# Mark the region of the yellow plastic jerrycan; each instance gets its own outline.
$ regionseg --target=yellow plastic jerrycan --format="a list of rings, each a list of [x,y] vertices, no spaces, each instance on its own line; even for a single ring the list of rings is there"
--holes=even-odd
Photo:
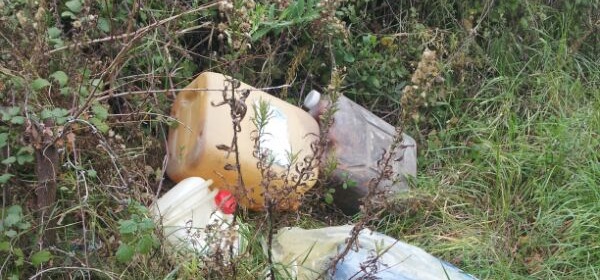
[[[278,210],[294,210],[298,208],[302,195],[315,184],[318,174],[317,164],[312,167],[297,188],[292,188],[299,176],[296,167],[307,167],[304,160],[314,156],[311,144],[318,139],[319,131],[317,122],[305,111],[284,101],[241,82],[236,91],[240,93],[250,89],[250,93],[245,101],[246,113],[241,123],[237,141],[238,145],[240,166],[245,188],[239,189],[236,171],[224,170],[226,165],[235,166],[235,153],[216,148],[219,146],[231,146],[234,133],[229,105],[212,106],[223,102],[223,90],[227,85],[228,89],[227,95],[231,97],[231,88],[230,77],[218,73],[204,72],[179,93],[172,107],[171,115],[178,120],[178,126],[170,129],[168,143],[168,153],[169,159],[166,172],[171,179],[177,182],[189,177],[200,177],[213,179],[215,187],[228,190],[237,195],[241,206],[258,211],[265,209],[264,188],[261,184],[262,176],[257,166],[258,160],[253,154],[255,150],[253,138],[258,130],[253,122],[255,115],[254,106],[259,106],[259,102],[264,101],[268,104],[268,118],[261,141],[261,151],[269,153],[273,162],[271,169],[279,175],[269,184],[269,194],[276,199]],[[290,170],[287,177],[281,175],[286,174],[286,170]],[[235,95],[238,100],[240,95]]]

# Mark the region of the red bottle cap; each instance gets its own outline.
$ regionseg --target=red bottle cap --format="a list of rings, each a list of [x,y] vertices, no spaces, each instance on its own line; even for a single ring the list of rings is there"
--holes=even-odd
[[[215,202],[217,206],[223,213],[228,214],[232,214],[236,211],[237,203],[234,197],[229,191],[225,190],[219,190],[219,191],[215,197]]]

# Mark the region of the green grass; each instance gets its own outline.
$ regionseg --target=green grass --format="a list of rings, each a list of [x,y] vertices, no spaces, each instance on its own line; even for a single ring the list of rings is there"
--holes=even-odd
[[[527,61],[520,61],[505,51],[509,42],[502,37],[496,45],[493,41],[487,53],[499,75],[486,79],[472,97],[449,96],[446,106],[440,110],[443,118],[453,117],[458,120],[452,125],[441,123],[434,128],[438,131],[427,136],[428,148],[421,151],[419,177],[414,193],[427,195],[435,205],[422,210],[421,217],[409,217],[409,221],[393,220],[386,220],[385,228],[391,223],[399,223],[398,227],[385,229],[389,233],[407,239],[446,259],[457,261],[460,267],[484,279],[516,279],[525,278],[548,279],[598,279],[600,275],[600,155],[600,96],[598,75],[600,64],[585,57],[564,53],[566,41],[543,42],[532,46],[532,57]]]

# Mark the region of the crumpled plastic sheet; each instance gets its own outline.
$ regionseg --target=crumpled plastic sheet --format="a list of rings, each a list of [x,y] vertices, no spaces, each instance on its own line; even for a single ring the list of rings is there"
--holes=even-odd
[[[287,275],[297,279],[327,279],[338,280],[357,279],[367,276],[371,276],[376,279],[403,280],[433,280],[441,279],[464,280],[475,280],[477,279],[454,266],[429,254],[421,248],[399,241],[391,237],[365,229],[360,232],[358,240],[358,250],[352,249],[337,266],[333,275],[326,272],[330,265],[333,258],[345,249],[345,240],[350,236],[352,226],[329,227],[309,230],[298,228],[283,228],[274,237],[274,242],[272,250],[274,262],[279,263]]]

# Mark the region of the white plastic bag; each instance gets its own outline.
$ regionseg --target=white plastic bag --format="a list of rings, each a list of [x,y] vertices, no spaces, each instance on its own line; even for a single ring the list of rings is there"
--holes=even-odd
[[[358,279],[365,276],[373,276],[377,279],[401,280],[408,279],[433,280],[443,279],[462,280],[472,280],[476,278],[416,247],[397,240],[388,236],[365,229],[360,232],[358,240],[359,250],[353,250],[341,261],[337,265],[332,277],[326,271],[331,264],[331,260],[340,252],[344,250],[346,240],[350,235],[353,226],[339,226],[308,230],[297,228],[283,228],[275,235],[272,251],[274,261],[282,265],[296,279],[317,279],[323,276],[327,279],[343,280],[352,279]],[[366,264],[372,264],[363,270]]]

